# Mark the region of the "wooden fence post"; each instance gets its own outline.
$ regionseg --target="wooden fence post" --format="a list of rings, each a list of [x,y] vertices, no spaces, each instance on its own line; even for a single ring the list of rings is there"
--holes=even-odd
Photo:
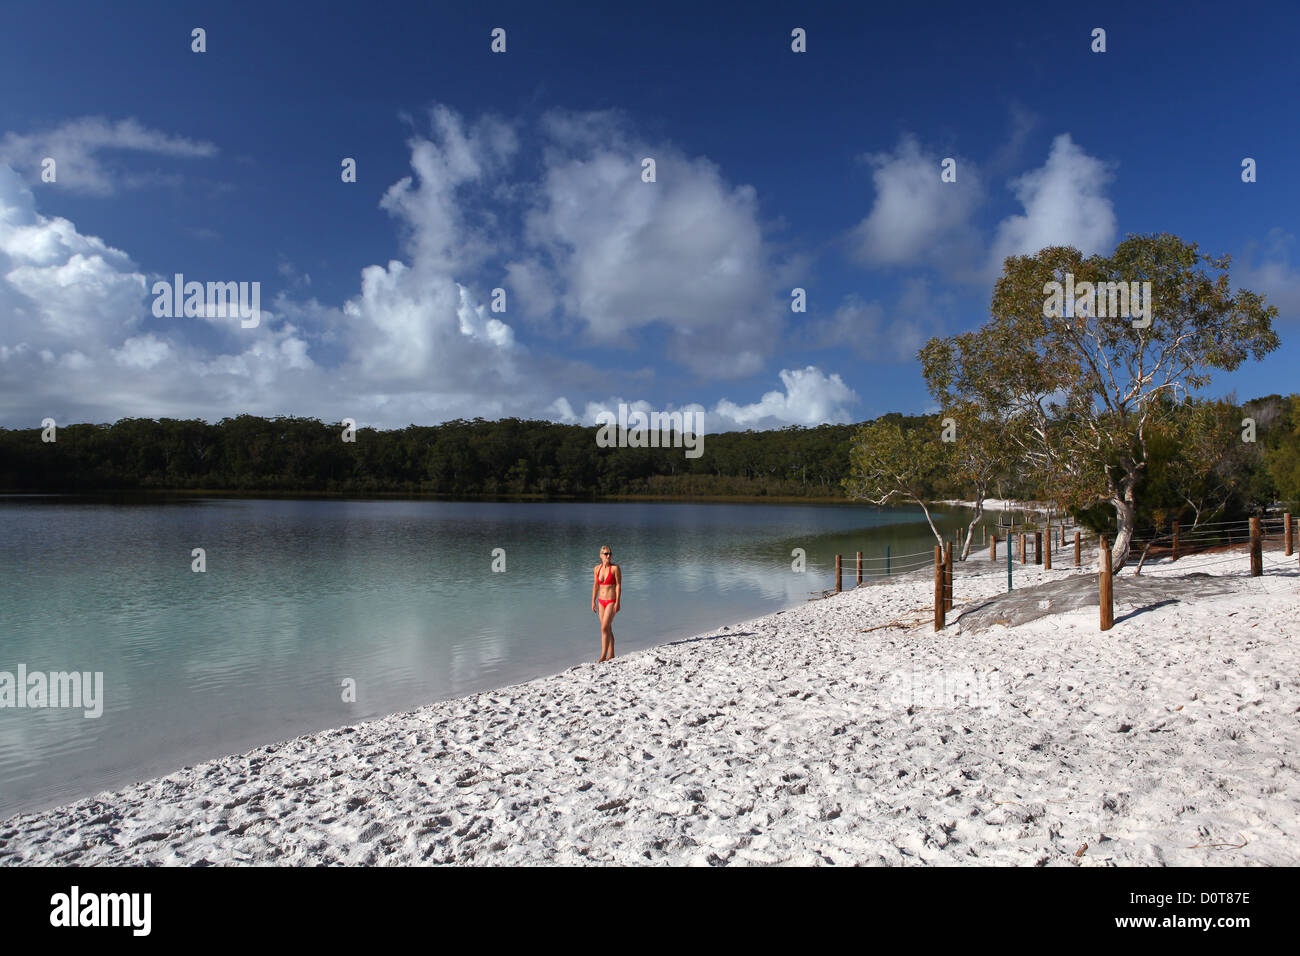
[[[981,525],[982,544],[988,544],[987,526]]]
[[[942,554],[942,548],[937,544],[934,548],[934,628],[936,632],[943,629],[945,622],[944,577],[944,570]]]
[[[948,542],[945,547],[944,562],[945,578],[944,597],[945,611],[952,609],[953,603],[953,553],[954,547],[952,542]]]
[[[1260,519],[1256,517],[1250,517],[1250,576],[1262,576],[1262,540]]]
[[[1100,630],[1105,631],[1111,629],[1114,623],[1113,600],[1113,585],[1111,569],[1111,555],[1107,539],[1103,536],[1100,540],[1099,563],[1099,592],[1100,614]]]
[[[996,552],[997,538],[995,533],[990,540],[989,547],[990,561],[996,562],[997,557]]]
[[[1284,547],[1286,556],[1291,556],[1293,552],[1293,523],[1291,513],[1285,513],[1284,518],[1285,523],[1284,530]]]
[[[1043,533],[1037,530],[1034,534],[1035,564],[1039,565],[1043,565]]]
[[[1043,556],[1044,570],[1051,570],[1052,566],[1052,550],[1050,539],[1050,535],[1049,538],[1048,546],[1045,550]]]
[[[1063,521],[1060,527],[1060,547],[1065,549],[1066,545],[1066,530],[1065,525]]]
[[[1074,567],[1081,567],[1081,535],[1080,531],[1076,529],[1074,536]]]
[[[1178,521],[1172,522],[1172,559],[1177,560],[1180,546],[1180,525]]]
[[[861,586],[863,578],[863,553],[860,551],[856,551],[856,585]]]
[[[1020,533],[1019,546],[1019,552],[1020,564],[1026,564],[1026,533]]]

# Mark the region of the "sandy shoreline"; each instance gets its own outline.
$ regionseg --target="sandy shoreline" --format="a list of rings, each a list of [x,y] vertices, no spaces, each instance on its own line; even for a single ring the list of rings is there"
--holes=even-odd
[[[0,864],[517,864],[1220,864],[1295,864],[1300,853],[1300,577],[1293,559],[1268,554],[1265,578],[1245,577],[1245,562],[1212,555],[1147,566],[1144,579],[1210,573],[1222,593],[1116,609],[1116,628],[1099,633],[1096,605],[963,633],[958,615],[1005,589],[1005,566],[975,554],[957,567],[955,623],[936,636],[929,623],[932,584],[926,570],[617,659],[612,665],[581,664],[557,675],[254,749],[51,810],[16,815],[0,823]],[[1015,565],[1017,596],[1032,604],[1027,587],[1081,572]]]
[[[1049,509],[1047,503],[1035,501],[1023,501],[1010,499],[988,498],[982,502],[983,512],[1022,511],[1027,513],[1046,514]],[[964,507],[974,510],[976,503],[972,500],[963,500],[951,499],[934,502],[935,504]]]

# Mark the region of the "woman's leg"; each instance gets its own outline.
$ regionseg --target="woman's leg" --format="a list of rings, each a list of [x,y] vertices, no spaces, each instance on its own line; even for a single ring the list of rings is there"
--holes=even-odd
[[[606,660],[613,659],[615,655],[614,650],[615,644],[612,624],[615,614],[615,604],[612,602],[603,608],[601,616],[602,624],[602,643]]]

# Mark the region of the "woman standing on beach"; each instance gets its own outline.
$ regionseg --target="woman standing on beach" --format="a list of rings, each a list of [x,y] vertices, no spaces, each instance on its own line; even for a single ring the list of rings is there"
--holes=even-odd
[[[612,551],[609,546],[601,546],[601,563],[594,568],[594,580],[592,598],[592,611],[598,615],[601,623],[602,656],[598,662],[603,662],[614,658],[614,637],[612,629],[612,622],[615,615],[621,608],[621,568],[612,562]]]

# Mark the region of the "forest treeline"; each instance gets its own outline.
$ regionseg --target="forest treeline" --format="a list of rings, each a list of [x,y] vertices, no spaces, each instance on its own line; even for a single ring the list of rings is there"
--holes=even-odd
[[[81,424],[58,427],[55,442],[42,442],[42,429],[0,429],[0,488],[9,491],[65,491],[205,490],[235,492],[371,493],[583,497],[617,495],[843,498],[852,441],[864,424],[827,425],[705,435],[701,457],[686,458],[681,448],[602,448],[596,443],[597,428],[518,419],[458,421],[388,430],[357,428],[354,442],[342,441],[343,425],[298,417],[263,418],[244,414],[212,424],[200,420],[124,419],[112,424]],[[1218,463],[1216,511],[1242,514],[1278,500],[1300,500],[1300,395],[1272,396],[1229,407],[1237,420],[1249,414],[1259,425],[1256,443],[1241,443]],[[1146,508],[1176,510],[1183,503],[1172,479],[1183,451],[1173,444],[1159,447],[1144,485]],[[1034,474],[1007,475],[993,491],[998,497],[1043,499],[1048,491]],[[970,497],[959,476],[939,474],[925,483],[930,500]],[[937,434],[940,417],[890,414],[874,420]]]
[[[841,497],[854,425],[828,425],[705,435],[700,457],[687,459],[682,448],[626,448],[597,446],[598,428],[522,419],[452,421],[437,425],[384,430],[357,428],[354,441],[343,442],[344,425],[310,418],[241,415],[211,424],[198,420],[131,418],[111,424],[80,424],[58,427],[53,442],[42,442],[42,429],[0,430],[0,488],[11,491],[204,490],[239,492],[407,493],[457,496],[524,495],[592,497],[613,495]],[[894,416],[909,427],[922,419]]]

